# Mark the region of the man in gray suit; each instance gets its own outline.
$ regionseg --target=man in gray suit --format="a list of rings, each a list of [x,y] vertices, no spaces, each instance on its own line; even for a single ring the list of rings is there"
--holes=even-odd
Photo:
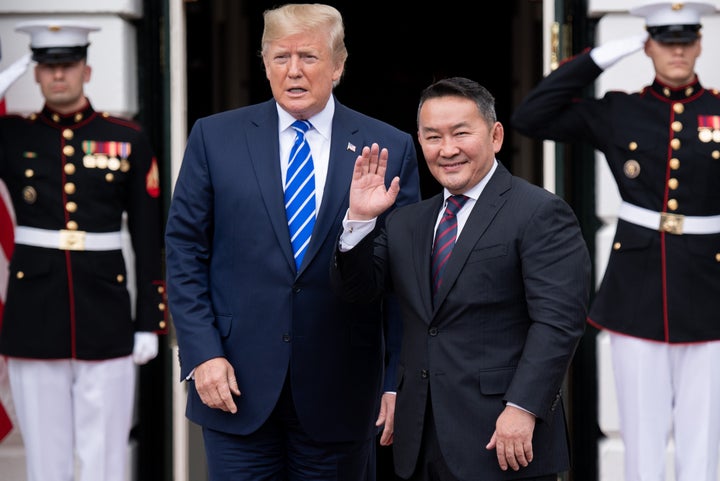
[[[445,191],[425,201],[393,210],[381,227],[374,220],[394,204],[402,182],[396,176],[386,189],[388,151],[375,144],[364,149],[356,161],[349,205],[331,273],[334,287],[349,301],[368,302],[391,290],[398,296],[404,323],[395,414],[394,453],[396,474],[413,481],[487,481],[513,479],[555,481],[558,473],[570,468],[561,386],[584,328],[590,285],[590,258],[574,213],[564,200],[513,175],[494,157],[503,144],[503,125],[496,120],[493,96],[475,81],[454,77],[436,82],[423,91],[418,112],[418,138],[430,171]]]

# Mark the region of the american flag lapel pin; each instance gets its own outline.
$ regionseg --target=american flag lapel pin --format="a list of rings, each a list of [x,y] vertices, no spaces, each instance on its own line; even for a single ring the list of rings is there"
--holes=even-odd
[[[357,151],[356,150],[356,146],[350,142],[348,142],[347,146],[347,150],[353,152]]]

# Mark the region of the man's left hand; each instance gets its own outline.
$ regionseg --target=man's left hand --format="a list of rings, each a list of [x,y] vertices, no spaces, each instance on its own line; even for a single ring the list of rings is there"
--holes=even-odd
[[[380,410],[376,423],[377,427],[383,426],[382,434],[380,440],[380,445],[384,446],[388,446],[393,443],[394,425],[394,418],[396,398],[396,393],[386,392],[382,394]]]
[[[536,420],[533,414],[513,406],[506,406],[496,421],[496,428],[486,449],[490,450],[495,449],[501,470],[507,471],[508,467],[517,472],[521,467],[527,467],[533,458],[532,438]]]

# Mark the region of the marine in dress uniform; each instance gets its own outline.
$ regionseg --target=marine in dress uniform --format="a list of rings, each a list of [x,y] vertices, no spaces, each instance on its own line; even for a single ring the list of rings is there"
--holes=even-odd
[[[677,481],[716,481],[720,432],[720,290],[720,96],[717,90],[704,88],[693,68],[700,51],[700,16],[716,10],[711,4],[662,2],[638,6],[629,13],[645,18],[647,32],[637,37],[613,41],[571,58],[541,81],[514,112],[511,124],[524,135],[564,142],[585,141],[604,153],[622,199],[610,258],[587,322],[610,333],[626,465],[625,480],[664,480],[666,440],[674,432]],[[637,93],[610,91],[600,99],[580,98],[581,90],[591,85],[604,70],[628,54],[641,49],[654,60],[656,79]],[[667,82],[682,63],[688,71],[682,82]]]
[[[15,246],[10,266],[10,276],[0,340],[0,353],[9,357],[9,374],[21,432],[26,449],[28,481],[74,480],[75,456],[79,459],[81,481],[122,481],[126,480],[127,446],[134,410],[135,362],[142,365],[157,354],[157,334],[167,333],[165,287],[162,275],[162,228],[158,166],[147,138],[136,123],[96,111],[82,93],[82,82],[63,81],[63,85],[78,89],[79,108],[61,112],[47,99],[42,111],[28,117],[10,116],[0,119],[0,175],[8,187],[16,215]],[[71,21],[40,20],[19,25],[16,29],[30,34],[33,57],[39,68],[53,69],[84,68],[89,34],[98,27]],[[134,286],[129,286],[121,231],[125,214],[134,256]],[[134,290],[136,303],[132,306],[130,290]]]

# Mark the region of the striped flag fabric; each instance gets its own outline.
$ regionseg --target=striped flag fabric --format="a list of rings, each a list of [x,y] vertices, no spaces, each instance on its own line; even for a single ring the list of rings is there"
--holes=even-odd
[[[2,324],[2,317],[9,273],[9,262],[14,246],[14,213],[6,186],[0,180],[0,328]],[[0,392],[0,427],[0,442],[13,430],[13,425],[6,408],[1,400],[5,397],[9,398],[9,384],[5,356],[0,356]],[[0,116],[7,114],[4,95],[0,100]]]

